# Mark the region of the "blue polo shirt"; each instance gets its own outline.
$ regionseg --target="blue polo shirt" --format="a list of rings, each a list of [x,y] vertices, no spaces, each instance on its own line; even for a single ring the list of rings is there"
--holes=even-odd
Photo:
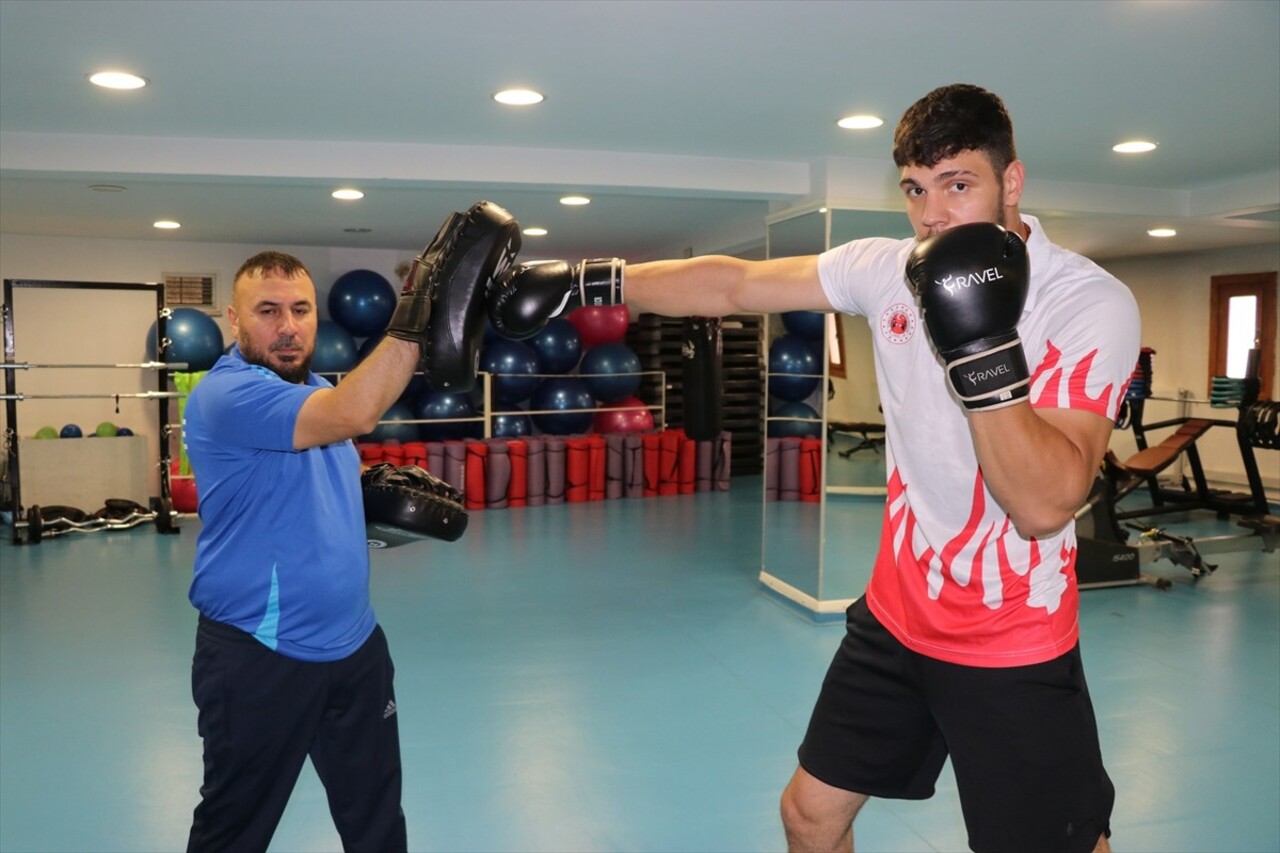
[[[264,367],[248,364],[234,346],[193,389],[184,410],[183,437],[196,481],[202,527],[197,540],[194,575],[189,595],[192,604],[207,618],[236,627],[283,655],[306,661],[338,661],[355,651],[371,635],[376,623],[369,599],[369,564],[357,452],[351,440],[300,451],[291,448],[298,411],[312,392],[332,385],[312,372],[304,385],[289,383]]]

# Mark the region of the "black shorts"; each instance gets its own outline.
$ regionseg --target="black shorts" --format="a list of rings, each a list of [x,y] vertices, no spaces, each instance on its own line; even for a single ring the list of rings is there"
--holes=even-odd
[[[800,766],[822,782],[849,791],[882,798],[923,799],[930,797],[947,756],[951,757],[971,848],[976,851],[1091,851],[1101,834],[1108,834],[1115,790],[1103,767],[1095,720],[1078,649],[1042,664],[1005,668],[968,667],[929,659],[904,647],[871,614],[863,597],[848,609],[846,635],[829,669],[799,753]]]

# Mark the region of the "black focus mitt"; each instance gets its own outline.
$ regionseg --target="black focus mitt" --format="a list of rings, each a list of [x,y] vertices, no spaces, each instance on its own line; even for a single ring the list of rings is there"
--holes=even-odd
[[[367,536],[370,547],[378,548],[393,547],[426,539],[454,541],[461,537],[467,527],[468,515],[459,490],[420,467],[411,465],[398,467],[388,463],[381,463],[368,468],[361,477]]]
[[[452,214],[417,258],[410,269],[386,333],[392,336],[420,344],[420,364],[429,384],[436,390],[457,393],[469,392],[476,383],[485,323],[485,297],[492,281],[505,271],[521,247],[520,225],[508,211],[490,201],[479,201],[467,211]]]

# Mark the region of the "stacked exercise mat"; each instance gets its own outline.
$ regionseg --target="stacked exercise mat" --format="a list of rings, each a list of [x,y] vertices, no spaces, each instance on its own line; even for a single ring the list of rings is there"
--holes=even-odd
[[[655,497],[728,490],[730,478],[731,434],[723,430],[715,441],[695,441],[678,428],[654,432],[636,432],[567,436],[538,436],[397,443],[358,443],[362,464],[418,465],[461,491],[468,510],[498,509],[626,498]]]
[[[819,502],[822,490],[822,455],[825,451],[822,439],[809,437],[771,437],[766,440],[765,477],[765,497],[767,501],[788,501]]]

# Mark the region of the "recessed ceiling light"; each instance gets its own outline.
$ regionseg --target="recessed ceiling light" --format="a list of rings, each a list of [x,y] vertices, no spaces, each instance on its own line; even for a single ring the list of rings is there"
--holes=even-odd
[[[505,105],[516,106],[525,106],[539,103],[544,100],[544,96],[539,92],[528,89],[508,89],[497,92],[493,96],[494,100]]]
[[[122,186],[102,184],[98,184],[96,185],[91,185],[88,187],[91,191],[113,193],[118,192],[125,192],[126,188]]]
[[[537,237],[544,236],[548,233],[547,229],[539,227],[531,227],[523,229],[522,234],[526,236],[530,236]]]
[[[171,220],[160,220],[153,223],[153,226],[158,229],[171,230],[180,228],[181,226],[179,222]]]
[[[561,198],[560,203],[564,205],[573,206],[580,206],[590,204],[590,199],[584,196],[576,195],[570,195]]]
[[[1177,232],[1174,228],[1155,228],[1147,231],[1148,235],[1155,238],[1168,238],[1176,236]]]
[[[350,227],[342,229],[346,233],[371,233],[373,229],[366,227]]]
[[[337,189],[331,194],[333,198],[341,200],[358,200],[364,198],[364,193],[360,190],[349,188]]]
[[[1154,150],[1158,147],[1156,143],[1144,140],[1129,140],[1113,146],[1112,150],[1118,153],[1146,153]]]
[[[90,82],[98,86],[111,89],[125,90],[142,88],[148,84],[148,79],[127,72],[115,71],[101,71],[87,76]]]
[[[882,126],[884,123],[883,119],[869,114],[856,114],[843,117],[837,121],[837,125],[844,129],[872,129]]]

